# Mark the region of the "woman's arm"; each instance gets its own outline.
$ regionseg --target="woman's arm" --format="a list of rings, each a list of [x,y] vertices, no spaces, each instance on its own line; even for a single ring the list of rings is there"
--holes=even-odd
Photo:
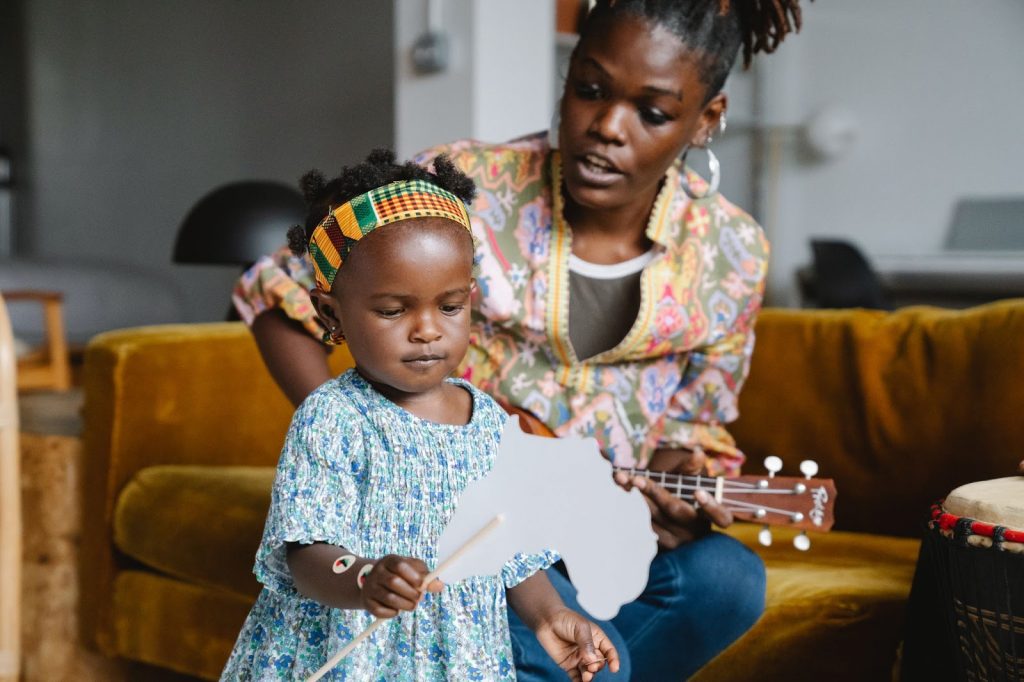
[[[272,376],[294,406],[299,405],[312,391],[332,377],[327,360],[329,351],[325,345],[315,339],[298,323],[288,318],[280,308],[273,308],[260,313],[253,321],[251,327],[262,357]]]
[[[251,328],[263,359],[274,379],[290,401],[297,406],[316,388],[332,376],[327,363],[328,350],[319,340],[323,329],[316,316],[309,294],[310,289],[315,286],[311,265],[307,258],[294,255],[286,245],[275,252],[260,258],[236,281],[232,294],[232,300],[239,315]]]

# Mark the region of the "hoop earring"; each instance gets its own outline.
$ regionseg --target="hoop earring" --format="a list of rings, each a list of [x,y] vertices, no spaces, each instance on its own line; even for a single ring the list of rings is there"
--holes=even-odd
[[[686,177],[685,166],[686,158],[689,152],[689,147],[680,160],[680,183],[685,194],[690,198],[694,200],[698,200],[711,196],[717,192],[721,181],[721,170],[720,163],[716,156],[708,147],[703,147],[708,156],[708,164],[711,175],[707,190],[703,195],[697,195],[690,186]]]

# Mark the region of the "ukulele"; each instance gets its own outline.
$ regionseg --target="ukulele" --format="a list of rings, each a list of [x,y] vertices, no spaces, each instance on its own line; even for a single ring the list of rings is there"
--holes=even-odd
[[[762,546],[769,546],[772,542],[770,526],[782,526],[801,530],[792,542],[798,550],[807,551],[811,543],[806,531],[827,532],[833,527],[836,490],[833,480],[814,478],[818,471],[818,465],[812,460],[801,461],[800,470],[805,478],[775,475],[782,469],[782,460],[776,456],[768,456],[764,462],[768,475],[743,475],[731,478],[687,475],[613,466],[613,471],[621,471],[631,476],[641,476],[653,481],[678,498],[693,504],[695,491],[704,490],[718,502],[730,510],[736,520],[763,524],[757,539]],[[522,408],[501,404],[509,414],[519,416],[521,429],[528,434],[546,437],[556,437],[547,425]]]

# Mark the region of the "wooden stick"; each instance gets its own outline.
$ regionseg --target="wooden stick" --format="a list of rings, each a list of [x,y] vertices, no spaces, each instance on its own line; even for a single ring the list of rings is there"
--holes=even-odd
[[[424,590],[437,576],[456,562],[505,520],[505,514],[499,513],[455,551],[432,572],[426,576],[420,586],[420,590]],[[360,643],[366,639],[388,619],[376,619],[364,630],[339,651],[321,668],[308,678],[306,682],[315,682],[320,679],[356,648]]]

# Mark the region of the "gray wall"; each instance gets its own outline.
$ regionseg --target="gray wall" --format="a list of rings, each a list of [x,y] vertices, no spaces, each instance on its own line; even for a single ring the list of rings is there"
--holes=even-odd
[[[860,127],[859,137],[847,154],[830,162],[808,159],[793,136],[783,136],[778,167],[766,184],[774,190],[761,217],[774,244],[769,290],[775,303],[795,303],[793,268],[809,260],[808,237],[831,234],[855,240],[870,256],[921,255],[938,252],[945,243],[957,199],[964,197],[1024,196],[1022,112],[1024,108],[1024,3],[1019,0],[986,0],[980,3],[951,0],[858,0],[854,2],[815,2],[804,9],[804,30],[766,60],[786,72],[773,81],[777,100],[767,107],[783,122],[800,123],[823,106],[838,106],[852,114]]]
[[[552,82],[555,76],[554,51],[554,0],[517,0],[513,3],[490,0],[394,0],[396,25],[395,39],[396,145],[399,156],[407,157],[432,146],[466,137],[495,143],[547,128],[554,110]],[[441,73],[418,74],[411,58],[412,49],[429,25],[429,7],[434,6],[439,29],[449,40],[449,64]]]
[[[391,2],[313,0],[294,3],[271,0],[38,0],[24,4],[28,158],[21,164],[26,180],[16,196],[21,212],[18,227],[19,256],[110,263],[109,268],[147,269],[182,301],[183,321],[223,319],[235,271],[232,267],[172,265],[170,259],[178,223],[198,198],[218,184],[240,179],[265,178],[293,183],[307,168],[320,167],[329,172],[360,158],[373,146],[393,144],[393,27]],[[103,304],[123,307],[122,323],[134,324],[146,302],[129,288]],[[74,289],[74,282],[62,282],[60,288]]]

